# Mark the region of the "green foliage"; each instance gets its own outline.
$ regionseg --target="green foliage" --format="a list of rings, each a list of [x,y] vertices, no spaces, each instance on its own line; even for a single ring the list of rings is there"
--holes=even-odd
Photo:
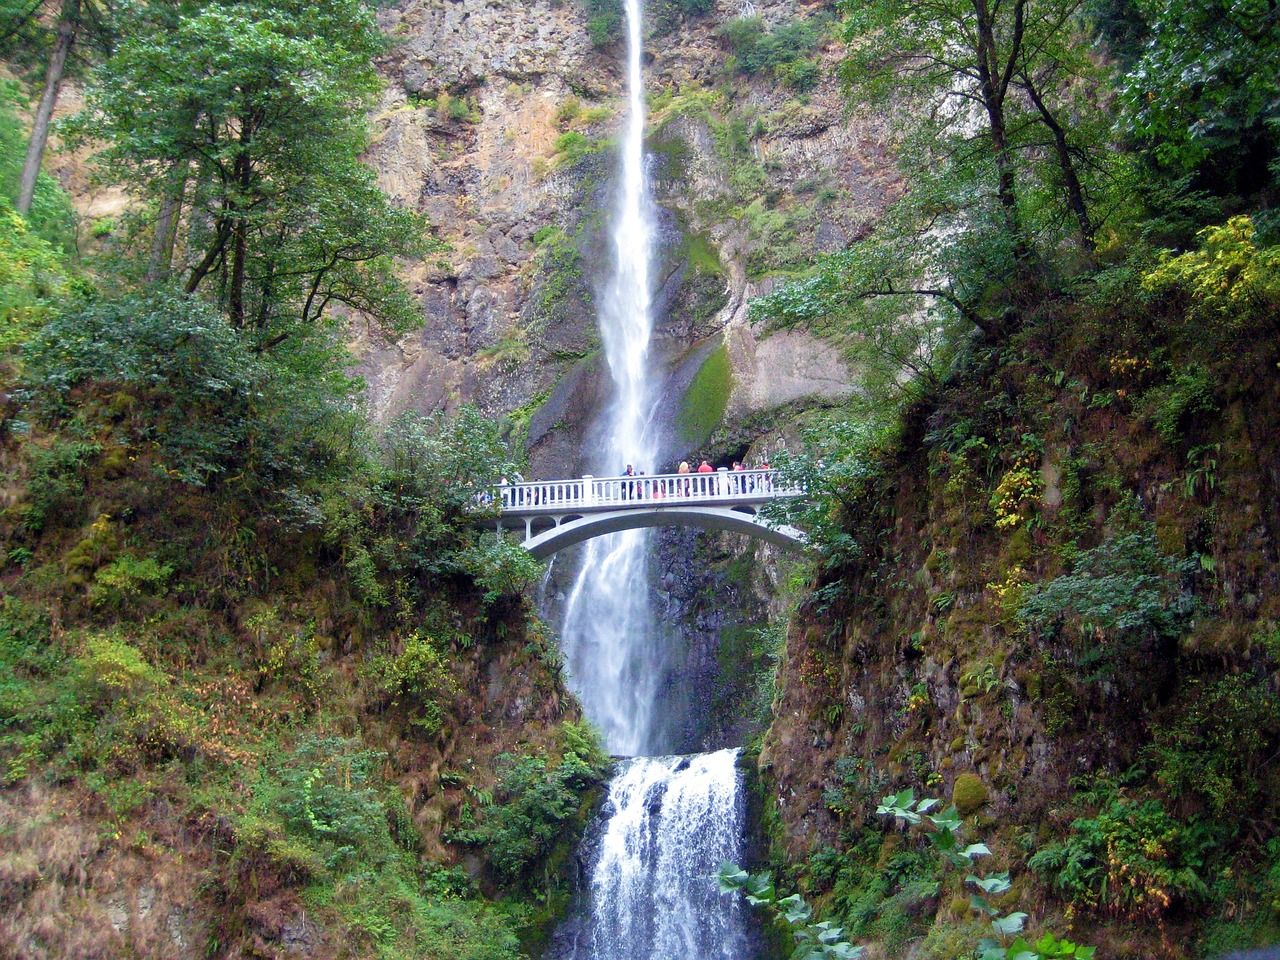
[[[815,261],[809,276],[784,283],[769,294],[751,302],[751,320],[773,329],[802,328],[831,338],[845,348],[851,362],[862,371],[866,388],[876,399],[889,400],[935,380],[951,354],[951,347],[961,334],[971,328],[966,305],[956,291],[931,283],[917,282],[912,273],[920,263],[945,263],[956,251],[954,245],[940,243],[937,238],[917,237],[902,223],[890,225],[887,233]],[[894,226],[903,228],[895,237]]]
[[[1143,0],[1133,4],[1146,35],[1141,56],[1123,79],[1124,125],[1163,170],[1174,174],[1195,173],[1200,184],[1214,192],[1246,194],[1266,183],[1265,164],[1275,161],[1280,143],[1280,110],[1273,95],[1280,82],[1280,36],[1274,28],[1274,12],[1264,0],[1229,2],[1222,0]]]
[[[117,418],[146,413],[127,420],[127,442],[158,448],[164,475],[197,486],[238,481],[246,488],[264,488],[299,500],[299,485],[349,464],[356,426],[341,354],[324,338],[269,359],[257,354],[212,309],[191,298],[162,292],[93,304],[50,321],[27,346],[25,354],[31,400],[37,412],[53,424],[81,415],[86,394],[113,392]]]
[[[585,157],[600,153],[607,145],[607,140],[590,138],[576,130],[569,130],[559,135],[556,140],[554,146],[557,164],[572,165]]]
[[[780,896],[768,873],[752,875],[729,862],[721,864],[715,876],[722,894],[742,892],[750,906],[768,908],[775,921],[790,928],[797,947],[791,955],[791,960],[857,960],[865,953],[865,948],[852,946],[844,936],[844,929],[828,921],[814,921],[812,908],[799,893]]]
[[[901,425],[884,406],[851,410],[852,415],[826,414],[805,425],[802,452],[776,451],[771,463],[780,484],[803,486],[809,494],[807,498],[767,504],[761,513],[772,521],[800,524],[809,532],[812,543],[821,550],[826,567],[835,568],[862,553],[869,545],[860,539],[861,531],[849,529],[870,496],[881,490],[889,460],[899,441]]]
[[[1012,887],[1009,872],[1002,872],[985,876],[967,875],[964,882],[979,891],[970,897],[970,908],[986,917],[995,936],[981,939],[977,946],[977,955],[982,960],[1036,960],[1043,958],[1064,957],[1091,960],[1097,949],[1058,939],[1047,931],[1034,945],[1021,936],[1028,915],[1020,910],[1005,914],[988,899],[1008,893]],[[954,805],[938,814],[931,813],[941,801],[935,799],[917,799],[910,788],[882,800],[877,812],[923,829],[931,845],[952,868],[967,870],[979,859],[990,855],[991,851],[981,842],[961,846],[959,835],[961,822]]]
[[[446,711],[458,692],[457,682],[450,671],[448,660],[437,641],[414,632],[404,640],[399,654],[392,658],[378,655],[370,664],[368,674],[373,682],[379,685],[394,705],[403,705],[412,716],[410,724],[429,737],[444,729]]]
[[[52,315],[59,298],[70,291],[64,259],[54,246],[31,231],[22,217],[16,213],[7,200],[0,199],[0,358],[5,357],[26,342],[45,320]]]
[[[1203,899],[1208,891],[1205,880],[1206,858],[1221,840],[1218,829],[1196,820],[1183,822],[1172,817],[1158,800],[1138,801],[1116,796],[1096,816],[1079,818],[1071,824],[1071,835],[1064,841],[1046,845],[1029,860],[1029,868],[1041,874],[1056,891],[1077,905],[1132,918],[1159,919],[1178,907]]]
[[[397,852],[388,825],[377,769],[384,755],[361,747],[359,741],[332,737],[318,738],[305,737],[291,753],[282,757],[273,774],[279,785],[271,800],[291,833],[310,842],[321,853],[325,869],[339,871],[358,862],[375,868],[386,863]]]
[[[590,745],[588,730],[577,726],[564,739],[587,750],[587,756],[567,748],[558,764],[542,757],[505,754],[498,759],[502,773],[498,787],[482,806],[479,827],[455,838],[481,848],[500,883],[510,888],[531,884],[536,878],[530,876],[530,867],[551,857],[557,847],[566,844],[584,823],[583,793],[601,782],[608,764],[598,744]]]
[[[1197,418],[1216,413],[1218,409],[1214,376],[1201,364],[1192,364],[1176,371],[1166,383],[1156,385],[1142,395],[1138,407],[1150,420],[1161,440],[1170,447],[1176,446],[1186,435]]]
[[[539,328],[567,319],[568,304],[573,300],[590,299],[586,287],[582,282],[582,256],[576,244],[560,227],[548,225],[538,230],[532,238],[536,247],[535,262],[535,286],[533,296],[535,307],[534,326]]]
[[[321,320],[331,304],[344,304],[398,331],[416,323],[416,309],[394,272],[393,256],[424,252],[422,219],[390,203],[359,158],[369,141],[364,111],[381,85],[371,61],[383,45],[371,11],[357,0],[254,2],[139,6],[111,58],[96,72],[84,112],[67,127],[74,138],[106,144],[98,157],[108,175],[159,205],[183,191],[193,215],[185,240],[192,264],[182,280],[185,292],[206,291],[260,348],[273,348]]]
[[[139,558],[126,552],[112,562],[96,570],[94,576],[94,583],[89,594],[90,602],[99,605],[119,606],[143,595],[163,594],[175,568],[171,564],[159,562],[153,557]]]
[[[1193,678],[1185,681],[1177,701],[1179,708],[1169,721],[1156,726],[1147,753],[1156,778],[1172,797],[1198,797],[1216,817],[1225,817],[1230,810],[1249,808],[1258,799],[1260,775],[1277,734],[1277,699],[1271,688],[1246,672],[1209,681]]]
[[[581,0],[588,19],[588,33],[593,46],[598,50],[604,49],[621,38],[625,14],[622,0]]]
[[[729,47],[737,70],[749,76],[770,72],[783,84],[801,92],[812,90],[820,78],[818,66],[809,59],[822,40],[827,28],[827,21],[820,17],[793,20],[767,28],[762,18],[757,16],[731,20],[718,31]]]
[[[59,439],[30,452],[31,481],[28,486],[27,501],[19,509],[24,527],[31,532],[39,532],[50,517],[62,515],[62,519],[74,519],[78,517],[77,502],[84,488],[90,466],[101,451],[101,444],[76,440]]]
[[[1027,593],[1017,616],[1032,629],[1051,632],[1068,628],[1085,643],[1080,665],[1093,668],[1096,676],[1111,677],[1122,655],[1144,643],[1174,639],[1184,630],[1197,605],[1185,582],[1196,571],[1195,561],[1170,557],[1161,551],[1153,530],[1119,534],[1077,557],[1073,571]]]
[[[1275,332],[1275,318],[1280,309],[1280,246],[1262,247],[1257,244],[1255,223],[1247,216],[1237,216],[1220,225],[1205,228],[1198,234],[1199,248],[1181,253],[1165,252],[1157,265],[1142,277],[1142,287],[1148,292],[1181,300],[1190,320],[1232,330],[1266,329]]]
[[[49,246],[49,253],[57,257],[73,253],[75,246],[75,213],[70,198],[53,177],[43,170],[38,175],[31,208],[26,220],[31,235]],[[0,220],[8,216],[12,199],[16,197],[30,132],[25,127],[15,109],[22,101],[18,86],[10,81],[0,80]],[[8,298],[0,295],[0,306],[9,303]],[[0,276],[0,294],[6,281]],[[12,229],[0,222],[0,230]],[[0,232],[0,244],[5,242]],[[0,24],[6,21],[0,15]],[[0,271],[4,269],[0,258]],[[0,245],[0,257],[4,248]]]
[[[542,566],[517,542],[501,534],[496,533],[481,538],[459,552],[458,563],[484,592],[483,602],[490,605],[501,598],[522,595],[537,583],[543,572]]]
[[[145,660],[139,650],[117,635],[90,636],[85,642],[85,653],[77,659],[76,667],[82,686],[91,697],[112,699],[122,694],[137,693],[160,685],[163,679],[161,674]]]
[[[361,596],[375,608],[423,600],[424,577],[439,579],[467,575],[470,569],[485,578],[485,592],[522,582],[528,571],[524,557],[514,557],[503,546],[490,550],[475,546],[479,534],[474,522],[496,509],[500,478],[515,474],[515,464],[509,461],[499,422],[468,405],[454,416],[407,414],[393,421],[380,439],[378,459],[370,465],[365,487],[359,490],[338,490],[325,502],[326,537],[341,548],[344,563]]]
[[[676,423],[682,440],[694,447],[705,442],[722,420],[733,388],[733,372],[726,345],[721,345],[709,354],[700,366],[682,400]]]

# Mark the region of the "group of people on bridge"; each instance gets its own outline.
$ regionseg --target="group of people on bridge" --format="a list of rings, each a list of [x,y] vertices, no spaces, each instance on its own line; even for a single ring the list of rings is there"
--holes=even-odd
[[[714,468],[705,458],[695,470],[687,461],[680,461],[676,476],[668,475],[649,477],[642,471],[636,471],[632,464],[627,464],[622,474],[621,494],[623,499],[663,499],[669,497],[710,497],[743,495],[757,492],[766,493],[772,491],[772,481],[769,473],[747,472],[747,467],[739,461],[733,461],[732,468]],[[771,468],[766,461],[756,471],[767,471]]]

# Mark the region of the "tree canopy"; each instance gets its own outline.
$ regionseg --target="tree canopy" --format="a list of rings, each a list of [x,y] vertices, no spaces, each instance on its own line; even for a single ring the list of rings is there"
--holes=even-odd
[[[393,205],[375,186],[373,172],[358,160],[369,139],[363,112],[380,86],[372,61],[382,44],[370,11],[357,0],[328,0],[324,2],[246,0],[197,4],[139,4],[131,8],[132,23],[113,56],[96,72],[85,110],[70,126],[78,137],[107,144],[98,157],[107,176],[123,181],[161,213],[186,204],[185,253],[177,270],[184,291],[209,295],[260,348],[276,345],[300,326],[315,323],[331,305],[344,304],[398,330],[414,322],[412,304],[394,276],[392,256],[422,252],[430,243],[423,218]]]

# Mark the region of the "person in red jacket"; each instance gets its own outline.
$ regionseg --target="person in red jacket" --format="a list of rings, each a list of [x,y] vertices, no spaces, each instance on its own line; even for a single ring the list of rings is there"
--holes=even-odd
[[[703,477],[699,477],[697,484],[697,489],[700,494],[705,496],[712,494],[711,481],[707,478]],[[697,474],[710,474],[714,473],[714,468],[704,459],[697,469]]]

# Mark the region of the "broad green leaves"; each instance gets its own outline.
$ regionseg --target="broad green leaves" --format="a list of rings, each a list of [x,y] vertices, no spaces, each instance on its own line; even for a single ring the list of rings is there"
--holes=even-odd
[[[857,960],[864,954],[864,948],[852,945],[845,938],[843,928],[828,921],[811,922],[813,914],[812,908],[797,892],[780,898],[769,873],[750,874],[733,864],[726,862],[721,865],[715,876],[722,894],[741,891],[751,906],[768,908],[779,923],[784,923],[791,927],[796,946],[790,960]]]
[[[1150,37],[1141,57],[1125,78],[1124,99],[1129,129],[1148,144],[1158,162],[1178,172],[1188,172],[1210,162],[1219,177],[1230,180],[1262,174],[1261,164],[1255,159],[1252,171],[1238,168],[1246,155],[1258,156],[1259,148],[1268,143],[1272,158],[1280,141],[1280,102],[1275,95],[1280,86],[1280,33],[1277,29],[1275,5],[1264,0],[1144,0],[1136,5],[1149,26]]]

